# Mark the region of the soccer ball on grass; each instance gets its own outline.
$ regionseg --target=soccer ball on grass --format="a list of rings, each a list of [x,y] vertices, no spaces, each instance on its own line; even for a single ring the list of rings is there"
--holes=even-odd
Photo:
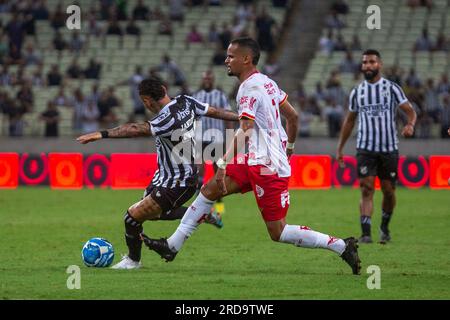
[[[113,261],[114,257],[114,248],[110,242],[102,238],[90,238],[85,244],[82,249],[82,259],[85,265],[89,267],[106,267],[110,266]]]

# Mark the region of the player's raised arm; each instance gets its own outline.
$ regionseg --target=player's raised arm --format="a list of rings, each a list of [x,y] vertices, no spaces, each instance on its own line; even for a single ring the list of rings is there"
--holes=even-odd
[[[205,116],[213,118],[220,119],[228,121],[239,121],[239,117],[237,113],[221,108],[218,108],[213,106],[209,106],[209,107],[205,115]]]
[[[288,102],[287,98],[280,106],[280,112],[282,116],[286,118],[286,131],[288,138],[288,142],[286,151],[289,158],[293,153],[298,130],[298,114],[294,107]]]
[[[127,138],[138,137],[151,136],[150,124],[147,122],[143,123],[130,123],[118,126],[118,127],[86,134],[81,136],[76,140],[82,144],[86,144],[104,138]]]

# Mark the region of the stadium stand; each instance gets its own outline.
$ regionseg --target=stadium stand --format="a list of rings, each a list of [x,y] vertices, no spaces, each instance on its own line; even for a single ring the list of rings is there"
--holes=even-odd
[[[138,20],[134,22],[140,31],[140,39],[136,40],[136,35],[125,34],[121,37],[114,34],[106,34],[104,39],[101,30],[106,29],[108,22],[97,17],[102,14],[101,3],[114,3],[114,1],[96,1],[82,0],[75,3],[81,7],[82,17],[82,26],[79,33],[82,50],[65,50],[60,51],[52,49],[55,32],[49,20],[35,20],[35,36],[27,35],[23,43],[22,49],[32,44],[41,57],[42,65],[38,64],[25,65],[22,72],[20,64],[12,64],[8,66],[8,73],[14,77],[19,72],[32,81],[34,75],[39,68],[44,79],[54,63],[58,66],[60,72],[64,75],[75,58],[83,71],[87,66],[92,57],[101,63],[100,79],[88,79],[84,77],[79,79],[64,78],[62,83],[66,94],[70,99],[74,90],[80,88],[86,98],[90,96],[92,87],[97,83],[100,92],[111,86],[115,86],[115,94],[123,102],[123,106],[115,109],[118,122],[126,122],[133,113],[133,103],[127,81],[133,74],[136,67],[141,65],[143,76],[147,76],[150,70],[160,65],[164,55],[168,54],[181,70],[186,79],[186,89],[190,92],[195,91],[199,86],[202,72],[211,67],[216,77],[216,84],[227,92],[231,92],[235,85],[236,78],[225,76],[225,67],[212,65],[212,60],[215,50],[215,44],[197,43],[186,44],[186,39],[192,25],[196,25],[199,32],[207,39],[210,25],[214,22],[219,33],[222,29],[222,25],[226,23],[232,26],[233,18],[240,7],[236,1],[223,1],[221,6],[193,6],[184,8],[184,22],[171,21],[172,36],[159,34],[162,15],[169,15],[171,1],[160,0],[143,2],[155,13],[148,21]],[[23,115],[23,135],[43,136],[45,123],[40,120],[40,115],[46,108],[48,101],[54,99],[60,86],[41,86],[33,85],[33,107]],[[73,136],[79,132],[73,129],[73,118],[77,108],[58,106],[60,115],[59,136]],[[261,0],[256,3],[254,11],[256,13],[264,6],[269,8],[270,14],[277,23],[281,26],[286,9],[282,7],[274,7],[271,0]],[[7,35],[7,25],[14,15],[10,10],[14,5],[21,6],[23,1],[7,1],[1,8],[1,34]],[[64,11],[73,1],[46,0],[50,18],[59,5]],[[57,30],[69,46],[76,47],[79,43],[72,39],[75,32],[63,26]],[[15,98],[21,86],[8,83],[3,79],[0,91],[8,94],[10,98]],[[171,85],[169,72],[156,72],[160,77],[169,82],[169,93],[173,95],[179,93],[182,87]],[[138,1],[116,1],[118,10],[123,4],[128,17],[132,17],[132,12]],[[0,128],[2,135],[8,135],[8,115],[0,114]],[[255,33],[253,21],[249,21],[247,31],[251,34]],[[128,22],[119,20],[118,23],[124,33]],[[267,53],[263,51],[261,61],[265,61]],[[64,20],[68,17],[66,13]]]

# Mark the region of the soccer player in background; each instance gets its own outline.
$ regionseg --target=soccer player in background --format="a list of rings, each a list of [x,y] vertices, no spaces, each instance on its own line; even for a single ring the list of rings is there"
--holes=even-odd
[[[143,232],[142,224],[147,220],[169,220],[180,219],[187,210],[182,205],[194,195],[198,184],[197,167],[194,163],[194,150],[195,146],[194,133],[194,120],[200,116],[206,116],[231,121],[238,121],[238,114],[214,107],[206,103],[202,103],[191,97],[182,95],[172,99],[168,96],[166,89],[161,81],[152,77],[142,81],[139,85],[139,94],[144,105],[147,109],[156,115],[152,120],[142,123],[131,123],[122,125],[115,128],[83,135],[76,139],[83,144],[106,138],[122,138],[155,136],[158,158],[158,169],[155,173],[150,184],[146,189],[142,199],[129,207],[124,217],[125,225],[125,238],[129,253],[118,263],[111,268],[118,269],[136,269],[141,267],[141,254],[142,242],[138,235]],[[205,221],[212,224],[221,224],[220,217],[210,212],[206,216]]]
[[[222,156],[225,151],[225,129],[234,129],[233,123],[228,121],[226,122],[222,120],[208,117],[202,117],[201,120],[202,125],[199,131],[203,136],[198,138],[200,139],[202,144],[202,155],[208,159],[213,161],[214,172],[218,171],[215,162],[215,158],[220,155],[215,154],[216,148],[207,147],[218,144],[222,145],[222,150],[220,156]],[[201,102],[207,103],[226,110],[231,110],[226,94],[222,91],[214,86],[215,79],[212,71],[208,70],[202,74],[202,82],[200,90],[193,94],[194,98]],[[225,210],[224,203],[220,197],[213,206],[218,214],[223,214]],[[197,190],[198,194],[203,183],[204,170],[203,160],[199,167],[199,182]],[[207,151],[211,150],[211,157],[208,158],[209,155]]]
[[[146,246],[155,251],[167,261],[172,261],[182,246],[209,212],[215,200],[222,196],[237,193],[253,192],[270,236],[273,241],[293,244],[300,247],[329,249],[341,256],[350,266],[354,274],[360,274],[360,262],[357,250],[357,240],[353,238],[341,239],[314,231],[304,226],[286,224],[286,216],[289,206],[288,182],[291,172],[290,164],[288,159],[293,152],[295,139],[297,134],[297,113],[287,100],[287,96],[273,80],[258,72],[256,68],[260,55],[260,50],[256,41],[250,38],[240,38],[232,41],[228,48],[225,62],[229,76],[236,76],[241,82],[236,99],[238,104],[240,125],[231,144],[223,157],[217,161],[218,169],[214,179],[210,180],[201,190],[201,192],[186,212],[174,234],[168,239],[152,239],[143,234],[141,236]],[[247,142],[249,151],[244,157],[233,158]],[[281,124],[281,114],[287,119],[287,134]]]
[[[371,219],[373,212],[373,201],[375,177],[379,177],[383,194],[382,207],[382,220],[380,228],[380,243],[385,243],[392,238],[388,227],[396,204],[395,189],[396,185],[399,154],[398,149],[398,140],[396,126],[396,115],[398,107],[407,115],[407,123],[403,128],[401,133],[405,137],[413,137],[416,120],[416,113],[399,85],[386,79],[381,76],[382,62],[380,52],[370,49],[363,52],[361,69],[366,80],[361,83],[352,90],[349,97],[349,111],[344,122],[340,135],[336,157],[340,165],[344,167],[343,154],[343,149],[347,140],[351,134],[357,118],[358,119],[357,142],[357,167],[361,190],[360,211],[360,220],[362,232],[359,242],[366,243],[372,243],[371,230]]]

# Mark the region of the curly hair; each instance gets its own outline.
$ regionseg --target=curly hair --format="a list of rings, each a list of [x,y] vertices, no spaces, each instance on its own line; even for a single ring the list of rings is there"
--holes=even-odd
[[[151,77],[151,78],[146,79],[141,81],[141,82],[138,89],[139,91],[139,95],[146,96],[150,96],[153,100],[157,101],[161,99],[166,95],[165,91],[163,87],[164,85],[162,81],[156,78]]]

